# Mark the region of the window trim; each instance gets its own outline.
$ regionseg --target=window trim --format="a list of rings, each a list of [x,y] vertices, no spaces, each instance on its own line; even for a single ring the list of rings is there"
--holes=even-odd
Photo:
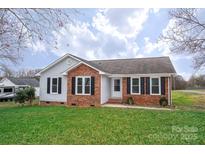
[[[50,77],[51,81],[50,84],[51,90],[51,94],[58,94],[58,77]],[[52,88],[53,84],[53,79],[57,78],[55,79],[57,79],[57,92],[53,92],[53,86]]]
[[[131,94],[134,95],[141,95],[141,80],[139,76],[135,77],[131,77],[131,81],[130,85],[131,87],[130,86]],[[136,77],[139,81],[139,93],[133,93],[132,88],[133,90],[133,79],[135,79]]]
[[[75,79],[75,95],[91,95],[91,76],[76,76]],[[89,91],[90,89],[89,93],[85,93],[85,78],[89,78],[90,80],[90,88]],[[78,78],[82,78],[82,93],[78,93],[78,85],[77,84]]]
[[[152,76],[154,77],[150,77],[150,95],[161,95],[161,79],[158,75],[157,77]],[[158,78],[158,82],[159,80],[158,84],[159,82],[159,93],[152,93],[152,79],[154,78]]]

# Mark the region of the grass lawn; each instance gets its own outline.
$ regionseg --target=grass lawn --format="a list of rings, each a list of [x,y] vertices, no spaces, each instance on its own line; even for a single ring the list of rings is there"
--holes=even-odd
[[[177,90],[172,92],[173,104],[178,107],[182,109],[189,109],[193,110],[194,109],[198,109],[205,110],[205,95],[203,94],[191,93],[179,91],[178,92]]]
[[[205,144],[205,112],[197,111],[162,111],[150,110],[130,109],[108,108],[71,108],[52,106],[48,107],[34,106],[28,107],[0,107],[0,144]]]

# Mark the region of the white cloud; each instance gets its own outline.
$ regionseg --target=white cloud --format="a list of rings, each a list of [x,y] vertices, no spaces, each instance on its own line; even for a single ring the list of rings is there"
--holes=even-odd
[[[152,9],[155,14],[159,12],[160,10],[160,8],[154,8]]]
[[[92,19],[90,23],[81,22],[79,21],[74,24],[76,25],[70,24],[67,25],[67,30],[64,28],[60,30],[60,33],[53,32],[54,35],[57,41],[56,48],[55,50],[52,50],[52,52],[59,56],[63,55],[67,52],[77,55],[83,58],[90,59],[94,59],[119,58],[123,58],[134,57],[139,56],[138,52],[139,48],[135,40],[138,35],[143,28],[143,24],[147,21],[149,10],[147,9],[100,9]]]
[[[187,81],[188,81],[192,74],[187,72],[182,72],[178,74],[184,77],[183,78]]]
[[[97,30],[106,34],[107,34],[119,37],[120,38],[122,38],[129,37],[127,38],[134,37],[142,30],[143,26],[143,25],[147,19],[149,14],[149,9],[107,9],[99,11],[93,18],[93,21],[92,26]]]
[[[32,48],[34,52],[45,52],[46,51],[46,47],[44,43],[40,41],[38,41],[36,42],[32,44],[33,43],[28,43],[28,46]]]

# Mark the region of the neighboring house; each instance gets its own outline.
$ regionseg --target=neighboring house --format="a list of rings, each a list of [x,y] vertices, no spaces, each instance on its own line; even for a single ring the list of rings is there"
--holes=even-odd
[[[35,94],[38,98],[39,96],[39,82],[38,80],[34,78],[24,77],[18,78],[10,77],[7,77],[3,78],[0,82],[0,99],[7,98],[13,98],[15,94],[15,92],[19,89],[23,89],[30,86],[34,87],[36,91],[35,90]]]
[[[128,59],[99,60],[88,61],[70,54],[65,55],[46,67],[36,75],[40,77],[40,104],[63,104],[68,105],[91,106],[99,106],[105,103],[120,103],[130,97],[133,97],[135,104],[144,105],[148,105],[159,104],[159,100],[161,96],[165,96],[168,100],[169,105],[171,105],[171,91],[172,87],[171,80],[172,76],[176,74],[176,72],[171,62],[169,57],[138,58]]]

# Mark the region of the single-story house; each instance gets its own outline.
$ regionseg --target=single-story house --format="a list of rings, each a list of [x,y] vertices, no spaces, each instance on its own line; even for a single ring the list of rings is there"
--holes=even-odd
[[[37,79],[28,77],[20,77],[18,78],[14,77],[5,77],[1,79],[0,84],[0,99],[7,98],[11,98],[11,100],[14,96],[16,91],[20,89],[23,89],[27,87],[31,87],[31,86],[35,88],[36,91],[35,92],[36,97],[39,97],[39,81]]]
[[[172,84],[171,79],[176,73],[176,72],[169,57],[136,58],[128,59],[93,60],[89,61],[71,54],[66,54],[49,65],[40,71],[36,76],[40,76],[40,104],[51,104],[53,105],[62,104],[70,106],[72,105],[83,106],[99,106],[105,103],[121,103],[131,97],[133,98],[135,104],[142,105],[148,105],[159,104],[160,97],[162,96],[166,97],[170,106],[172,104],[171,95]]]

